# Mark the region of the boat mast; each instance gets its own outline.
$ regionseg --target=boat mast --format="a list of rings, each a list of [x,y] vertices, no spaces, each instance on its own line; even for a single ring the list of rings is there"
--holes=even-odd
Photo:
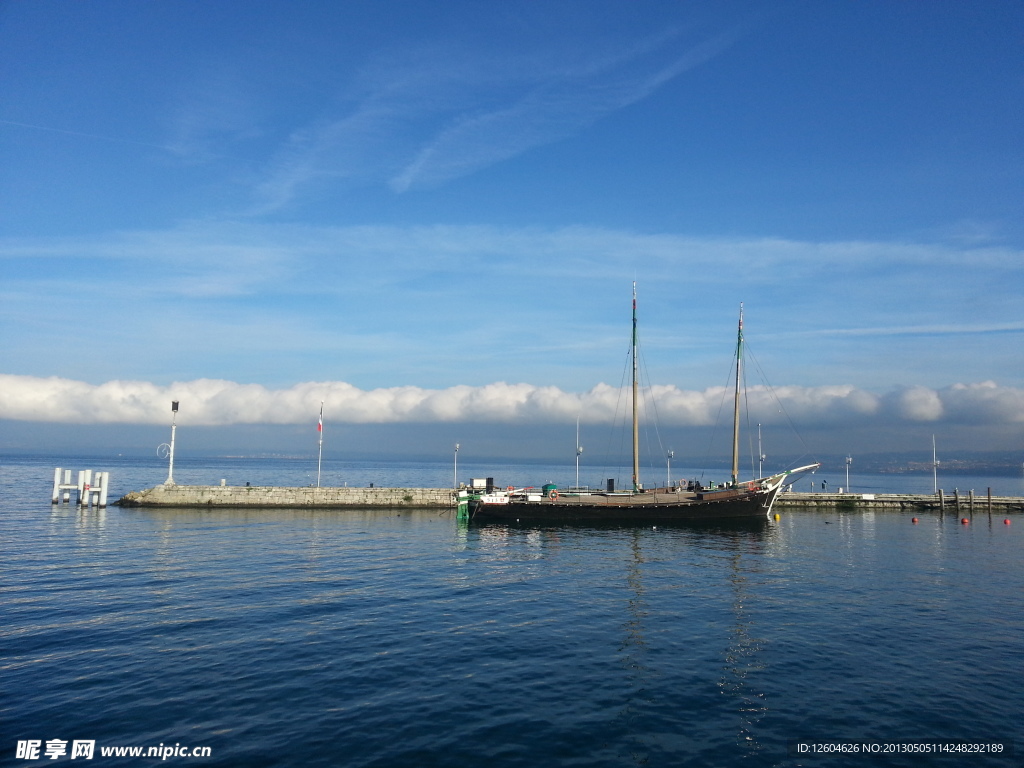
[[[738,482],[739,466],[739,428],[741,375],[743,343],[743,305],[741,301],[740,308],[736,355],[736,375],[734,399],[734,414],[732,456],[732,485],[736,486]]]
[[[761,437],[761,425],[759,422],[757,426],[758,432],[758,478],[763,477],[763,463],[766,457],[763,453]]]
[[[632,366],[633,370],[632,387],[632,426],[633,474],[632,479],[634,492],[639,491],[639,441],[638,418],[638,373],[637,350],[637,316],[636,293],[636,282],[633,280],[632,323]]]

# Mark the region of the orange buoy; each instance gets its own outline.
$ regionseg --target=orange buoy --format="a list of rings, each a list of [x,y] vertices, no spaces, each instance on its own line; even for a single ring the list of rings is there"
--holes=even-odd
[[[919,521],[920,520],[916,517],[912,518],[912,524],[917,524]]]
[[[964,524],[968,524],[969,522],[968,518],[962,518],[961,523]]]
[[[1004,519],[1004,523],[1005,525],[1009,525],[1011,524],[1011,520],[1009,519]]]

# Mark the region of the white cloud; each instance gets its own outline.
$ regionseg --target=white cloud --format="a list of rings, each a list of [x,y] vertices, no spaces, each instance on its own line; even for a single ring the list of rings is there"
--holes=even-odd
[[[533,423],[570,423],[579,417],[586,423],[606,423],[622,417],[629,406],[629,393],[602,383],[581,394],[550,387],[505,383],[432,389],[409,386],[362,390],[344,382],[306,382],[279,390],[222,380],[201,379],[164,386],[138,381],[112,381],[97,385],[55,377],[45,378],[0,374],[0,419],[69,423],[159,424],[168,422],[171,399],[180,401],[179,423],[197,425],[266,424],[296,424],[315,421],[323,399],[326,419],[346,423],[512,422]],[[984,383],[958,384],[938,391],[916,386],[882,397],[848,386],[780,387],[772,394],[764,387],[751,388],[747,398],[751,414],[763,423],[780,423],[790,419],[809,425],[865,422],[877,417],[907,422],[936,421],[952,413],[959,419],[982,424],[1024,423],[1024,390]],[[730,394],[722,387],[690,392],[667,384],[652,387],[658,418],[670,425],[699,426],[714,424]]]
[[[943,415],[943,403],[938,392],[924,387],[912,387],[901,392],[895,397],[896,412],[901,418],[913,421],[938,421]]]
[[[196,220],[166,229],[122,231],[87,237],[0,238],[0,259],[42,262],[46,260],[106,262],[122,274],[127,263],[135,266],[121,280],[142,284],[149,275],[139,269],[151,268],[162,281],[158,291],[189,295],[240,294],[307,278],[309,269],[341,269],[365,281],[397,283],[423,273],[457,275],[468,270],[483,270],[488,278],[529,282],[542,266],[547,277],[594,281],[619,279],[640,269],[641,288],[650,279],[676,286],[719,285],[723,276],[754,278],[758,286],[800,284],[803,279],[814,280],[812,296],[826,291],[821,282],[828,276],[844,292],[861,290],[866,274],[883,267],[895,272],[887,278],[902,285],[904,272],[933,292],[952,273],[969,272],[954,287],[973,275],[1000,283],[1020,278],[1024,257],[1020,249],[1009,247],[961,248],[943,244],[915,244],[881,241],[808,241],[755,238],[696,237],[677,234],[652,234],[590,226],[504,228],[478,225],[388,226],[357,226],[341,227]],[[884,327],[855,326],[826,332],[865,335],[956,332],[966,326],[958,321]],[[977,329],[1022,330],[1024,322],[1004,319],[995,324],[976,325]],[[60,278],[60,273],[47,269],[39,277]],[[337,281],[339,290],[352,290],[351,282]],[[876,292],[879,277],[866,280]],[[191,283],[208,281],[214,286],[196,287]],[[112,275],[102,275],[95,280],[107,283]]]
[[[362,183],[387,183],[399,193],[416,186],[433,185],[472,173],[536,147],[571,136],[606,115],[644,99],[666,83],[726,50],[737,34],[723,34],[681,50],[679,33],[670,31],[628,44],[579,47],[564,45],[555,50],[522,51],[474,50],[451,44],[422,46],[414,50],[390,51],[369,63],[353,85],[347,109],[295,128],[256,186],[257,206],[249,213],[264,214],[288,205],[298,194],[327,178],[335,182],[346,179]]]
[[[553,142],[573,134],[608,114],[644,99],[667,82],[722,52],[732,41],[732,36],[723,36],[694,47],[663,66],[629,67],[652,47],[644,44],[635,52],[610,58],[606,61],[591,61],[585,68],[560,71],[546,70],[542,79],[531,84],[526,93],[492,109],[460,113],[420,149],[415,159],[391,180],[392,189],[402,192],[417,184],[432,185],[467,174],[517,155],[533,147]]]
[[[888,242],[812,242],[776,239],[705,238],[594,227],[392,226],[326,226],[228,221],[192,221],[164,230],[135,230],[88,237],[0,238],[0,347],[6,371],[101,381],[112,379],[224,378],[280,386],[302,379],[347,380],[369,388],[399,381],[434,387],[512,379],[576,389],[615,375],[620,342],[625,350],[629,279],[639,280],[643,349],[655,378],[695,389],[721,380],[710,367],[726,360],[736,303],[747,301],[749,338],[773,376],[813,386],[840,381],[880,392],[907,381],[934,387],[962,378],[962,360],[975,359],[977,377],[1020,386],[1020,365],[1013,345],[1023,328],[1020,294],[1004,288],[1021,282],[1024,259],[1019,248],[960,249],[949,245]],[[104,343],[105,356],[80,355],[82,336]],[[853,412],[862,407],[853,395],[845,402]]]
[[[956,384],[943,393],[944,407],[950,416],[963,423],[976,423],[980,424],[1009,422],[1018,423],[1024,421],[1024,390],[997,386],[995,382],[987,381],[982,383],[968,384]]]

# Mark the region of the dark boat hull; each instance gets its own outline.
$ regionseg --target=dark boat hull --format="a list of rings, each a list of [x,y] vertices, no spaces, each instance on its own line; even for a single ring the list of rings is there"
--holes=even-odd
[[[603,522],[623,524],[655,524],[675,521],[765,518],[770,511],[775,493],[761,492],[709,494],[705,497],[673,498],[677,494],[639,494],[625,497],[603,496],[562,497],[552,500],[527,501],[514,499],[506,503],[488,503],[478,502],[471,504],[470,513],[472,519],[484,521],[529,522]]]

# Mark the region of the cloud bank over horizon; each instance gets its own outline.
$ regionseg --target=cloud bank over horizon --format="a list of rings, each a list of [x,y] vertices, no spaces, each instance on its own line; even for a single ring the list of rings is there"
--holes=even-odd
[[[98,385],[57,377],[40,377],[0,374],[0,419],[75,424],[167,424],[172,399],[181,402],[177,423],[199,426],[315,423],[323,400],[325,420],[353,424],[444,423],[570,423],[579,418],[585,424],[611,423],[624,419],[629,407],[629,393],[601,382],[586,392],[567,392],[553,386],[498,382],[480,386],[461,385],[442,389],[403,386],[363,390],[343,381],[298,383],[286,389],[270,389],[261,385],[204,379],[162,385],[141,381],[109,381]],[[880,395],[850,385],[750,387],[746,395],[746,408],[751,417],[766,424],[792,421],[811,427],[884,419],[908,424],[941,423],[985,425],[1024,424],[1024,390],[987,381],[976,383],[958,383],[939,389],[910,385]],[[711,426],[719,420],[730,394],[723,386],[688,391],[672,385],[652,385],[644,392],[651,417],[672,426]]]

